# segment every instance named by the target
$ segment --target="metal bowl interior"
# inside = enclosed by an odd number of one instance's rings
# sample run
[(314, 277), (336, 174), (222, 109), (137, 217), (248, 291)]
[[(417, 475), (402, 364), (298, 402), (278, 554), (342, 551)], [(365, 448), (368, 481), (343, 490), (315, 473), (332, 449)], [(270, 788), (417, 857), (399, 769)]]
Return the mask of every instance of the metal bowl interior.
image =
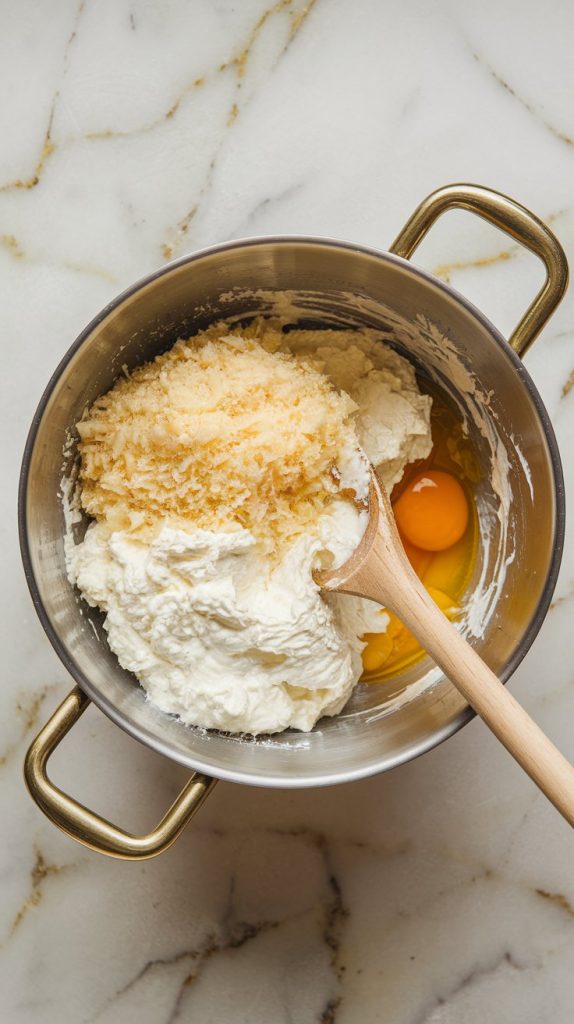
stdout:
[[(374, 327), (447, 391), (464, 411), (485, 470), (478, 494), (493, 544), (478, 559), (476, 584), (489, 587), (504, 568), (505, 585), (491, 589), (487, 623), (475, 647), (502, 679), (508, 678), (530, 646), (544, 618), (556, 580), (563, 539), (564, 502), (559, 456), (547, 414), (523, 365), (498, 332), (473, 306), (446, 286), (398, 257), (325, 239), (283, 237), (250, 240), (214, 247), (171, 264), (121, 295), (90, 324), (64, 358), (46, 389), (31, 427), (23, 463), (20, 498), (20, 530), (25, 569), (35, 606), (52, 644), (75, 680), (105, 713), (130, 734), (173, 759), (209, 775), (245, 783), (283, 787), (299, 787), (338, 783), (383, 771), (411, 759), (448, 737), (471, 717), (471, 712), (452, 685), (426, 661), (391, 683), (358, 687), (346, 710), (335, 718), (321, 720), (309, 735), (291, 731), (257, 739), (191, 729), (152, 707), (134, 678), (122, 669), (106, 644), (100, 613), (90, 611), (67, 581), (64, 552), (65, 523), (60, 490), (65, 446), (86, 405), (109, 388), (123, 366), (133, 367), (221, 317), (236, 319), (279, 310), (303, 324)], [(511, 485), (506, 508), (496, 493), (496, 474), (505, 466)], [(480, 424), (473, 412), (473, 403), (482, 409)], [(493, 464), (493, 448), (498, 450), (498, 470)]]

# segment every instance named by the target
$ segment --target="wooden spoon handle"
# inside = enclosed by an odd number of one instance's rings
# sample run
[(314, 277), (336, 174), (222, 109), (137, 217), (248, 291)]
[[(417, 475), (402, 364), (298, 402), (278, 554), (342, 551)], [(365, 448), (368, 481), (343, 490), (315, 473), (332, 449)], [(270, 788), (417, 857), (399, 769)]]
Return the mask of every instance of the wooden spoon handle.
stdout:
[(423, 592), (416, 609), (402, 610), (401, 619), (487, 725), (568, 822), (574, 827), (574, 768), (533, 720), (476, 652), (445, 617), (422, 587)]
[(574, 827), (574, 768), (527, 713), (435, 604), (407, 561), (402, 546), (398, 549), (395, 541), (388, 543), (389, 537), (385, 538), (386, 527), (373, 546), (367, 572), (362, 568), (360, 585), (349, 588), (390, 607), (413, 634), (511, 754), (569, 823)]

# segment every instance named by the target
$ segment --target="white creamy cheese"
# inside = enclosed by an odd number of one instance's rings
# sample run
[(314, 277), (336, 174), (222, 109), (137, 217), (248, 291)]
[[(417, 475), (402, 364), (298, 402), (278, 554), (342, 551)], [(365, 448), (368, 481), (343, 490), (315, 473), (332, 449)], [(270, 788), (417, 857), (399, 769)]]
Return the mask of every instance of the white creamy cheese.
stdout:
[(330, 516), (323, 516), (316, 539), (304, 537), (293, 545), (280, 565), (271, 572), (256, 551), (254, 539), (246, 529), (224, 534), (198, 530), (191, 534), (165, 526), (150, 546), (121, 531), (108, 535), (102, 524), (93, 524), (75, 553), (74, 570), (77, 584), (87, 601), (105, 610), (109, 643), (123, 667), (137, 675), (155, 705), (191, 724), (236, 732), (272, 732), (291, 727), (309, 731), (320, 716), (339, 712), (361, 673), (361, 644), (335, 608), (323, 600), (309, 570), (322, 550), (330, 550), (341, 561), (350, 554), (362, 535), (366, 513), (358, 513), (348, 502), (340, 501)]
[(352, 332), (328, 330), (295, 331), (287, 335), (285, 350), (313, 356), (337, 389), (347, 393), (357, 405), (355, 424), (359, 441), (369, 460), (377, 468), (380, 479), (389, 492), (401, 478), (407, 464), (428, 455), (432, 446), (430, 424), (431, 398), (419, 392), (412, 364), (378, 340), (375, 331)]
[[(184, 531), (165, 524), (152, 542), (143, 543), (128, 532), (111, 532), (101, 523), (91, 524), (82, 543), (68, 553), (69, 574), (89, 603), (105, 611), (109, 644), (123, 667), (136, 675), (154, 704), (190, 724), (232, 732), (271, 733), (291, 727), (309, 731), (320, 717), (340, 712), (362, 672), (360, 636), (385, 629), (388, 619), (374, 603), (342, 595), (322, 596), (310, 575), (328, 551), (337, 564), (345, 560), (358, 544), (368, 516), (343, 497), (318, 522), (316, 534), (299, 538), (275, 567), (262, 557), (250, 532), (239, 527), (235, 532)], [(401, 476), (407, 463), (430, 453), (430, 399), (419, 393), (411, 365), (369, 334), (300, 331), (289, 334), (284, 347), (306, 356), (310, 353), (338, 389), (347, 391), (358, 407), (355, 419), (358, 439), (389, 490)], [(367, 483), (365, 467), (355, 450), (341, 453), (339, 473), (345, 484), (365, 496)]]

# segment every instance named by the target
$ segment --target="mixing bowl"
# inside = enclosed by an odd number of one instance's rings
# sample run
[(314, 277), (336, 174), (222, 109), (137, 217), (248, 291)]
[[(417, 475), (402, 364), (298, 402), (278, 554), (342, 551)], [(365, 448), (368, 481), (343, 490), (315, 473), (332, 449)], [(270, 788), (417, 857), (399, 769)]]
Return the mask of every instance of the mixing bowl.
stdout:
[[(454, 688), (427, 659), (389, 683), (359, 686), (343, 714), (321, 720), (309, 735), (292, 731), (259, 738), (241, 737), (187, 727), (146, 701), (144, 691), (108, 649), (100, 612), (88, 608), (68, 581), (65, 565), (65, 494), (76, 467), (74, 426), (88, 404), (110, 387), (123, 367), (131, 368), (222, 317), (237, 323), (259, 314), (276, 314), (299, 326), (370, 326), (414, 362), (421, 374), (458, 406), (483, 468), (475, 491), (482, 541), (461, 626), (499, 677), (506, 681), (532, 644), (547, 611), (557, 576), (563, 539), (564, 499), (559, 456), (549, 418), (520, 357), (554, 311), (567, 285), (567, 262), (558, 241), (540, 220), (509, 198), (478, 186), (453, 184), (432, 194), (419, 206), (387, 253), (327, 238), (281, 236), (244, 239), (206, 249), (169, 264), (125, 291), (100, 313), (73, 344), (50, 380), (33, 420), (23, 459), (19, 507), (21, 546), (26, 575), (38, 615), (59, 657), (77, 684), (37, 737), (26, 756), (25, 774), (30, 793), (46, 814), (69, 835), (100, 852), (127, 859), (153, 856), (169, 846), (194, 814), (216, 779), (283, 788), (342, 783), (390, 769), (436, 746), (468, 721), (473, 713)], [(129, 734), (195, 772), (156, 830), (136, 837), (102, 819), (57, 788), (45, 773), (48, 756), (91, 701)], [(489, 220), (538, 255), (546, 267), (546, 282), (508, 341), (472, 304), (445, 284), (409, 263), (410, 256), (435, 219), (449, 208), (463, 208)], [(78, 538), (87, 524), (73, 527)]]

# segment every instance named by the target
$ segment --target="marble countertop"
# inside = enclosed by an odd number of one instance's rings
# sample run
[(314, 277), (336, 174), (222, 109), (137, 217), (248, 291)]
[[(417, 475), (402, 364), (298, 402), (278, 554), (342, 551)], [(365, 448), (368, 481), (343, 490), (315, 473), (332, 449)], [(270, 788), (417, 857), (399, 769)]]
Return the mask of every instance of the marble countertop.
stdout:
[[(0, 990), (5, 1024), (167, 1024), (173, 1022), (276, 1024), (571, 1024), (574, 1000), (574, 865), (572, 832), (478, 721), (416, 762), (368, 781), (324, 790), (273, 792), (221, 783), (177, 845), (157, 860), (133, 865), (106, 859), (77, 846), (46, 821), (24, 791), (21, 767), (26, 745), (71, 684), (36, 619), (23, 578), (16, 537), (15, 494), (24, 437), (44, 383), (81, 328), (119, 290), (163, 262), (203, 245), (243, 235), (280, 232), (327, 234), (385, 248), (422, 197), (440, 184), (467, 179), (507, 192), (551, 223), (574, 263), (574, 67), (571, 56), (574, 8), (565, 2), (377, 0), (245, 0), (28, 2), (3, 5), (0, 72), (0, 315), (5, 364), (2, 375), (3, 465), (1, 487), (3, 680), (0, 698)], [(135, 830), (149, 828), (181, 786), (187, 773), (122, 734), (93, 707), (54, 759), (53, 776), (101, 812)], [(416, 258), (473, 300), (508, 333), (541, 281), (538, 261), (484, 224), (454, 213), (440, 222)], [(574, 544), (570, 530), (555, 600), (535, 645), (511, 682), (512, 690), (567, 754), (574, 758), (574, 668), (571, 635), (574, 606)], [(574, 290), (525, 360), (549, 410), (564, 458), (567, 493), (574, 494)]]

